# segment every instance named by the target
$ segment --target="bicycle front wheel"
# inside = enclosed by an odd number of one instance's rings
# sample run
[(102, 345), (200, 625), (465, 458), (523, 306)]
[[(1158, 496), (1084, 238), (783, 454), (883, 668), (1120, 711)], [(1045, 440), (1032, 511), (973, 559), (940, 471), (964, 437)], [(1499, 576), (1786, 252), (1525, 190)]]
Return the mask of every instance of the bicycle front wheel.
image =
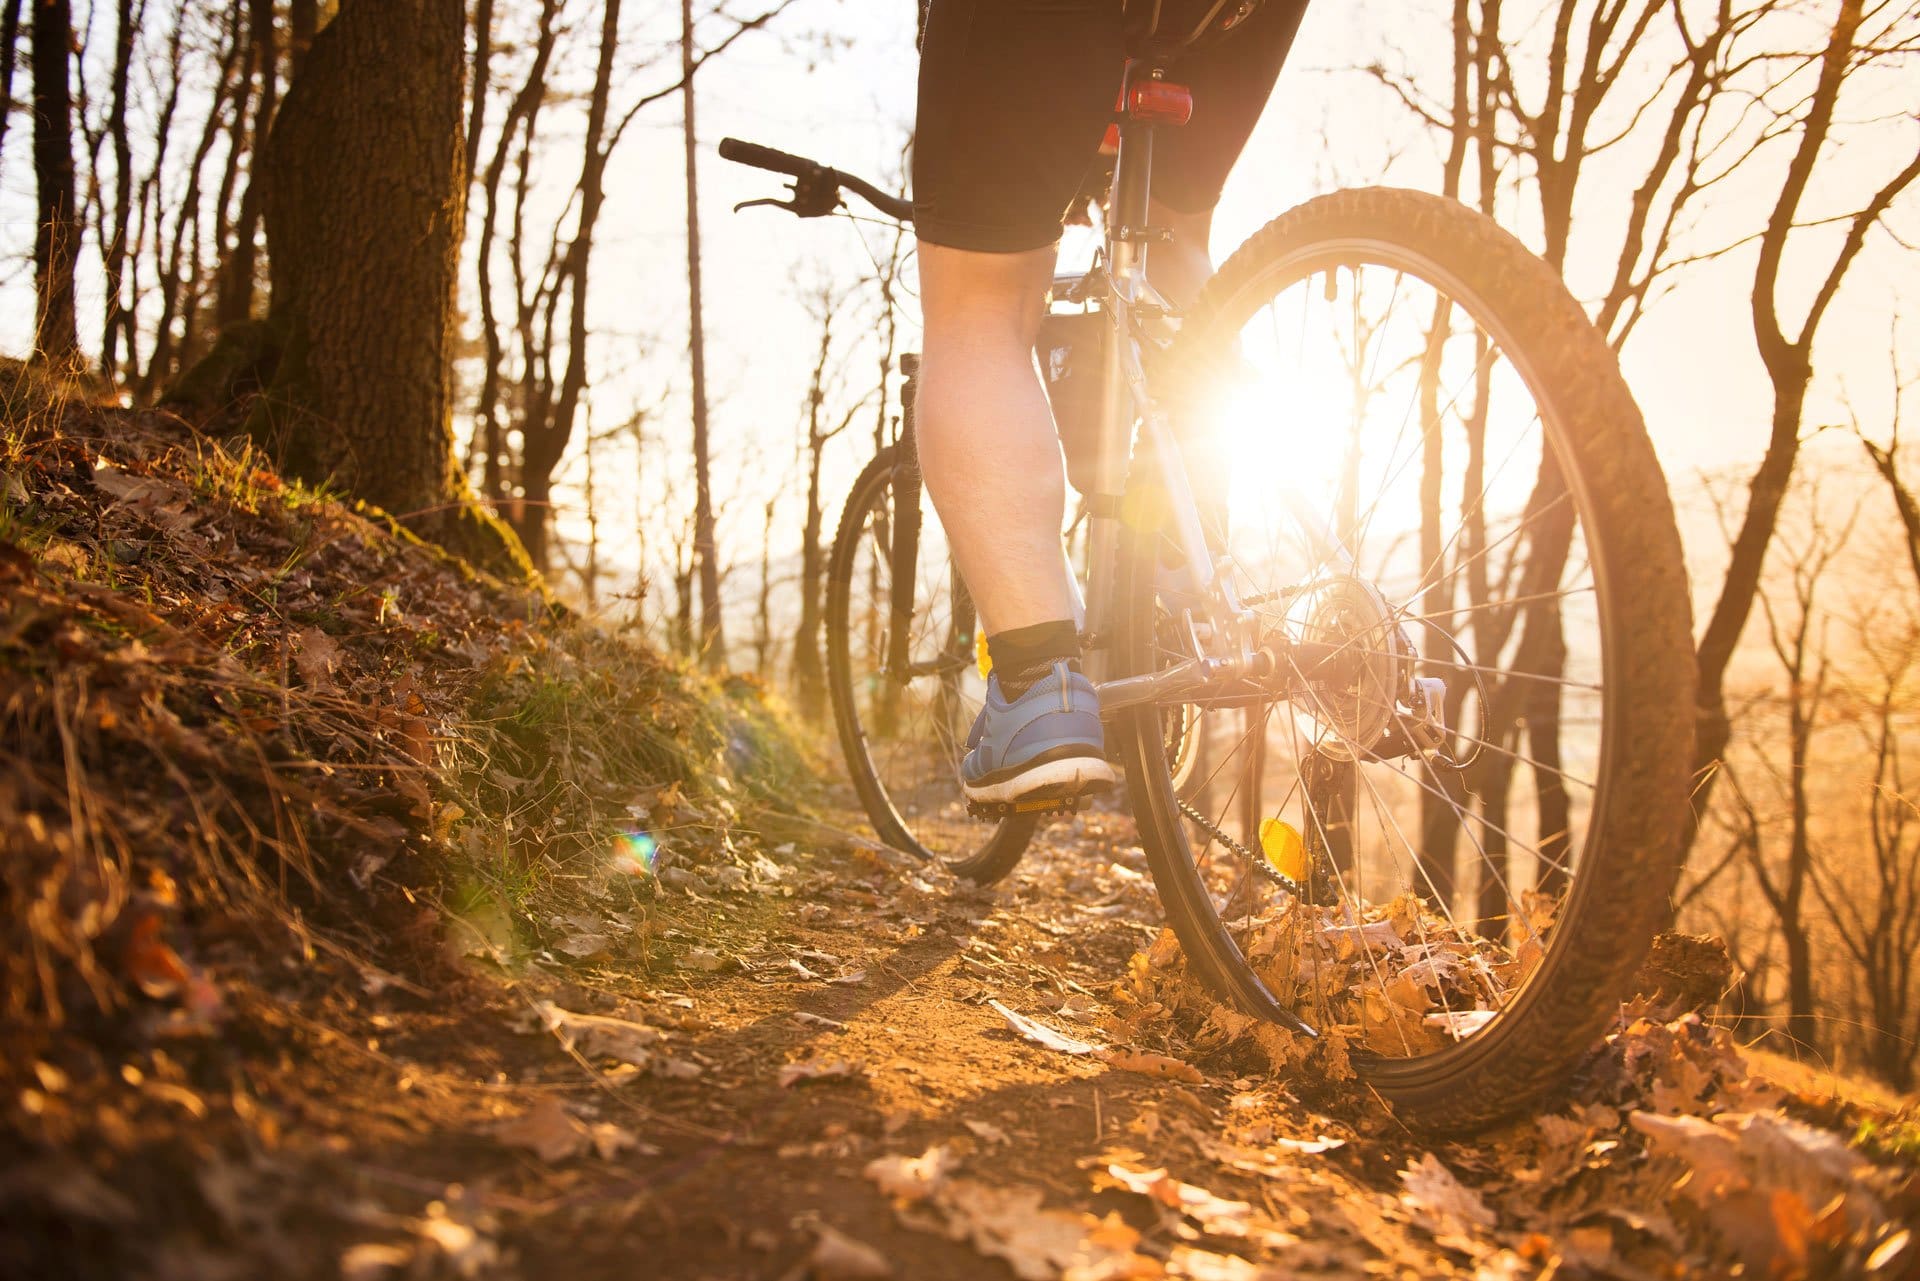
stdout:
[[(1163, 708), (1132, 712), (1124, 729), (1136, 820), (1167, 911), (1195, 972), (1244, 1010), (1345, 1040), (1357, 1071), (1408, 1120), (1437, 1130), (1468, 1131), (1515, 1113), (1555, 1086), (1601, 1031), (1665, 913), (1685, 821), (1694, 701), (1689, 605), (1678, 537), (1663, 477), (1611, 351), (1552, 271), (1489, 220), (1453, 202), (1410, 191), (1368, 188), (1318, 198), (1270, 223), (1220, 269), (1181, 335), (1187, 411), (1229, 460), (1232, 582), (1268, 642), (1286, 669), (1221, 701), (1241, 709), (1179, 798), (1168, 772)], [(1176, 660), (1153, 588), (1162, 535), (1140, 532), (1129, 555), (1126, 669), (1146, 673)]]
[(984, 884), (1003, 878), (1017, 862), (1038, 824), (1037, 816), (1016, 815), (991, 824), (975, 820), (967, 812), (958, 774), (968, 732), (985, 698), (986, 681), (976, 662), (976, 616), (922, 487), (912, 454), (895, 445), (882, 450), (855, 481), (830, 553), (826, 611), (829, 689), (836, 725), (852, 783), (877, 834), (890, 846), (917, 856), (941, 861), (957, 874)]

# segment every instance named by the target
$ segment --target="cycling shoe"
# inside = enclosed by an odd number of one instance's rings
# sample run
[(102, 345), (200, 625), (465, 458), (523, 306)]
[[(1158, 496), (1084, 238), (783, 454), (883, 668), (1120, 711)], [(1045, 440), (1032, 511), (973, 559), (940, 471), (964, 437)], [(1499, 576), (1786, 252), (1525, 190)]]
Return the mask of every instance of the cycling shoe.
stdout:
[(997, 672), (989, 679), (986, 702), (968, 737), (969, 750), (960, 768), (966, 799), (977, 805), (1010, 805), (1022, 802), (1071, 800), (1108, 787), (1117, 779), (1113, 767), (1105, 760), (1104, 738), (1095, 690), (1089, 680), (1063, 660), (1054, 664), (1053, 672), (1010, 702), (1003, 696)]

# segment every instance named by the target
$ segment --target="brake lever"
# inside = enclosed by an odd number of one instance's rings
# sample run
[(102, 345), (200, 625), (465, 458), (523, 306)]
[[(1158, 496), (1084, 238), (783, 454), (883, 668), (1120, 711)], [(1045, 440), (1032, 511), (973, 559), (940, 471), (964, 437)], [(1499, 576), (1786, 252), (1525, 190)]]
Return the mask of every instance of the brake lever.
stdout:
[(796, 179), (788, 188), (793, 199), (760, 198), (736, 204), (734, 212), (757, 206), (771, 206), (788, 211), (803, 219), (830, 215), (841, 207), (839, 184), (821, 175), (808, 175)]

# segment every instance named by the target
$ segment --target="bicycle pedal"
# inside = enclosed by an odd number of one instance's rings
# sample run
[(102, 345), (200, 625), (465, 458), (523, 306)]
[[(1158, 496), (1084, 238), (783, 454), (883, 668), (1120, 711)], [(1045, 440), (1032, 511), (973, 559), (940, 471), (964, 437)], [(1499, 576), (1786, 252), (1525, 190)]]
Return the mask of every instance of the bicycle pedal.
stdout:
[(1092, 799), (1088, 794), (1069, 798), (1039, 798), (1008, 803), (992, 803), (968, 801), (967, 806), (970, 816), (981, 821), (997, 822), (1016, 816), (1067, 816), (1078, 812)]

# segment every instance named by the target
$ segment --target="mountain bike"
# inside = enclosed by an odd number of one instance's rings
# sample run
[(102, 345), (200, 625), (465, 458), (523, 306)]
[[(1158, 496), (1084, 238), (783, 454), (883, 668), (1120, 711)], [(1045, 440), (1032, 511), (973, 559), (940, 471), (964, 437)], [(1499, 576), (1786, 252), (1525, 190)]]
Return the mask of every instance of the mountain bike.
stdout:
[[(1091, 271), (1057, 278), (1050, 308), (1077, 317), (1071, 342), (1039, 353), (1049, 380), (1077, 363), (1097, 436), (1074, 477), (1084, 496), (1074, 535), (1084, 576), (1083, 668), (1097, 684), (1141, 847), (1188, 966), (1225, 1002), (1301, 1036), (1335, 1039), (1361, 1077), (1412, 1124), (1469, 1131), (1515, 1113), (1557, 1084), (1603, 1028), (1665, 914), (1685, 821), (1694, 705), (1688, 593), (1664, 477), (1612, 353), (1553, 271), (1489, 219), (1450, 200), (1390, 187), (1334, 191), (1276, 218), (1225, 261), (1188, 315), (1177, 315), (1146, 280), (1153, 137), (1184, 122), (1191, 100), (1145, 62), (1127, 68), (1100, 251)], [(1043, 816), (1015, 808), (977, 821), (962, 802), (956, 767), (986, 680), (974, 613), (918, 481), (908, 363), (902, 429), (856, 480), (832, 549), (826, 616), (831, 699), (850, 774), (877, 832), (888, 843), (987, 882), (1012, 868)], [(791, 177), (791, 199), (762, 201), (808, 217), (835, 212), (847, 190), (896, 220), (912, 217), (908, 202), (815, 161), (729, 138), (721, 156)]]

